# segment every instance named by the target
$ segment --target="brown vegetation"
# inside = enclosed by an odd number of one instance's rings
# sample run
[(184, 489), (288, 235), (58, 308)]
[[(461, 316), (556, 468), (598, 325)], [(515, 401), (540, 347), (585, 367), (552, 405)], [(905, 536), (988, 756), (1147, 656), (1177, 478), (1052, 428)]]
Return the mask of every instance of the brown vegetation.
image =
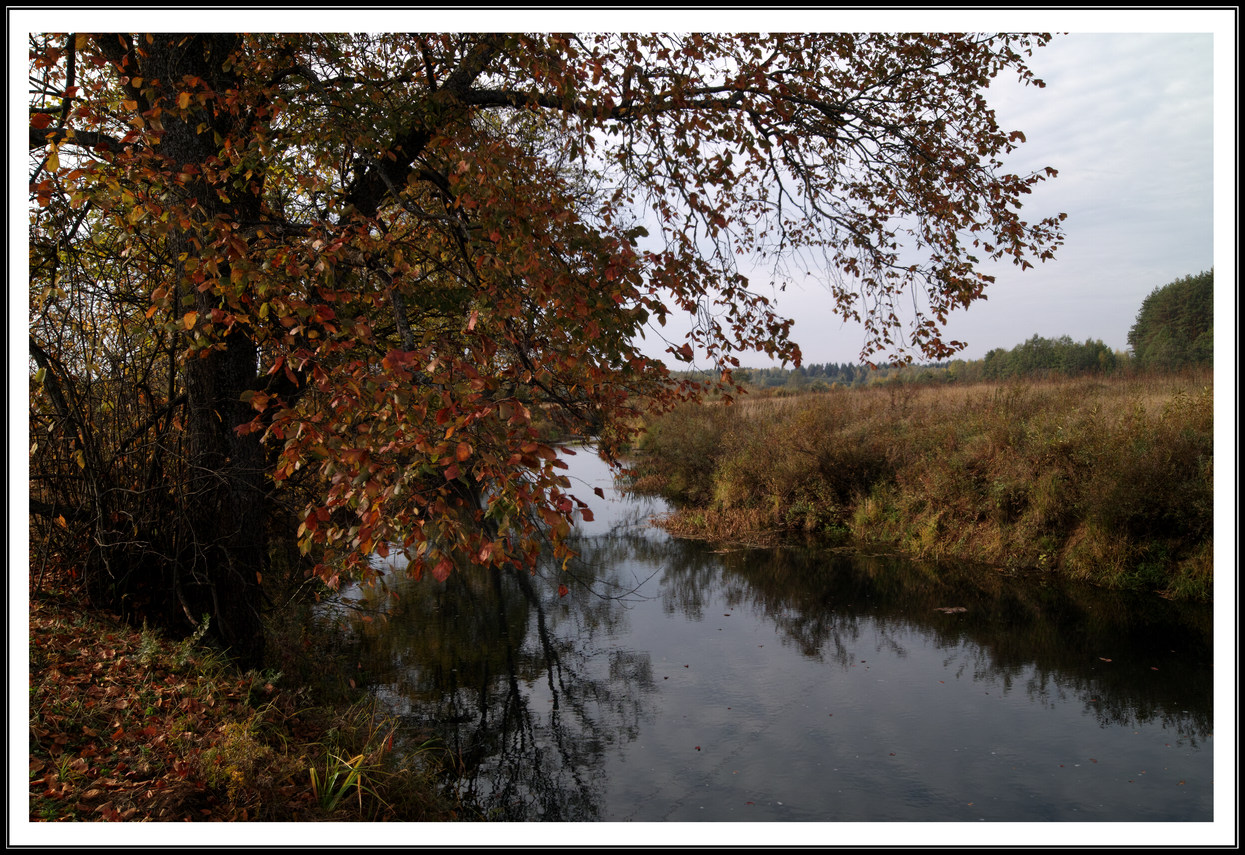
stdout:
[(641, 449), (638, 483), (688, 505), (664, 523), (677, 534), (746, 541), (805, 532), (837, 544), (885, 544), (918, 557), (953, 558), (1005, 566), (1042, 568), (1112, 587), (1152, 589), (1181, 598), (1209, 599), (1212, 585), (1213, 388), (1209, 375), (1061, 380), (1002, 385), (881, 386), (790, 398), (683, 407), (652, 423)]
[[(454, 811), (437, 797), (431, 776), (447, 756), (403, 749), (399, 732), (355, 692), (326, 690), (323, 674), (349, 674), (346, 668), (325, 668), (324, 651), (296, 644), (309, 666), (286, 676), (273, 671), (243, 673), (193, 637), (177, 644), (146, 628), (136, 629), (90, 606), (69, 590), (40, 591), (32, 596), (30, 622), (29, 820), (34, 821), (308, 821), (453, 819)], [(318, 658), (321, 676), (318, 686), (309, 678), (311, 659)]]

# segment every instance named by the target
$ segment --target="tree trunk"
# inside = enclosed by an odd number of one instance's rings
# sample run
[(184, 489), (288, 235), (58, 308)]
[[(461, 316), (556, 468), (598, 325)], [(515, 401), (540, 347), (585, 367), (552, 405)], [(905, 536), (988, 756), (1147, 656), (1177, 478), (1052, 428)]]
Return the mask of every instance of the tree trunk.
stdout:
[[(188, 400), (185, 442), (187, 461), (183, 498), (188, 542), (176, 569), (177, 592), (193, 620), (209, 614), (212, 630), (242, 665), (259, 665), (264, 649), (260, 617), (262, 573), (267, 561), (265, 467), (258, 433), (239, 435), (236, 429), (249, 421), (252, 414), (240, 398), (245, 390), (256, 388), (257, 354), (254, 342), (238, 331), (224, 336), (223, 347), (184, 360), (184, 383)], [(141, 66), (148, 80), (159, 80), (165, 104), (173, 104), (188, 75), (199, 79), (219, 96), (238, 84), (232, 73), (224, 70), (226, 61), (240, 40), (234, 34), (156, 35)], [(182, 120), (166, 109), (162, 117), (164, 132), (156, 152), (176, 164), (200, 166), (219, 153), (215, 135), (229, 137), (239, 116), (217, 103), (191, 112)], [(193, 200), (211, 221), (223, 215), (233, 222), (254, 222), (260, 218), (258, 196), (228, 188), (230, 201), (224, 201), (200, 170), (185, 185), (185, 203)], [(168, 246), (175, 265), (174, 279), (188, 289), (184, 258), (196, 254), (193, 238), (205, 247), (214, 240), (208, 229), (172, 231)], [(212, 289), (192, 290), (195, 310), (204, 318), (217, 305)], [(220, 265), (220, 280), (229, 282), (229, 267)], [(186, 333), (190, 345), (193, 330)]]

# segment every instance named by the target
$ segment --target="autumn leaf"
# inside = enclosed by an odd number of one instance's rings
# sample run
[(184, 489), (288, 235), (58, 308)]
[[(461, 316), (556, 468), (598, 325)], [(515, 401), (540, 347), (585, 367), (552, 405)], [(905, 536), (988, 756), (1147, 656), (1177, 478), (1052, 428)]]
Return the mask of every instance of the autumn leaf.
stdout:
[(442, 558), (435, 566), (432, 571), (435, 579), (439, 582), (444, 582), (449, 576), (453, 568), (452, 562), (447, 558)]
[[(439, 579), (494, 542), (484, 561), (531, 568), (547, 548), (565, 559), (577, 501), (552, 437), (587, 436), (606, 459), (617, 460), (633, 439), (645, 411), (732, 389), (731, 371), (746, 352), (797, 364), (801, 353), (750, 260), (768, 252), (776, 273), (803, 257), (825, 258), (829, 308), (866, 323), (865, 355), (903, 349), (943, 359), (962, 345), (942, 334), (949, 313), (984, 297), (989, 266), (1008, 257), (1022, 268), (1053, 257), (1063, 239), (1059, 214), (1028, 221), (1033, 187), (1053, 171), (1014, 176), (1001, 163), (1024, 136), (1002, 127), (984, 99), (998, 74), (1037, 85), (1025, 58), (1049, 36), (924, 33), (582, 33), (573, 38), (491, 33), (272, 34), (222, 31), (113, 37), (36, 38), (29, 53), (31, 80), (74, 81), (63, 133), (39, 135), (56, 120), (43, 87), (30, 90), (31, 156), (49, 172), (30, 186), (32, 297), (30, 341), (48, 355), (73, 354), (62, 407), (46, 383), (32, 400), (32, 431), (47, 454), (32, 455), (32, 476), (71, 520), (96, 513), (81, 497), (83, 478), (121, 520), (160, 542), (110, 537), (95, 565), (134, 568), (114, 590), (118, 609), (179, 585), (169, 565), (143, 556), (180, 555), (206, 575), (162, 616), (175, 626), (202, 608), (239, 656), (262, 659), (261, 587), (271, 533), (289, 528), (269, 514), (297, 501), (299, 547), (317, 554), (323, 583), (374, 578), (368, 547), (401, 542)], [(659, 360), (647, 354), (641, 336), (681, 315), (691, 321)], [(700, 362), (713, 380), (677, 376), (668, 365)], [(83, 385), (105, 365), (126, 381)], [(601, 174), (586, 181), (583, 163), (600, 163)], [(75, 169), (58, 175), (67, 145)], [(912, 264), (913, 247), (937, 262)]]

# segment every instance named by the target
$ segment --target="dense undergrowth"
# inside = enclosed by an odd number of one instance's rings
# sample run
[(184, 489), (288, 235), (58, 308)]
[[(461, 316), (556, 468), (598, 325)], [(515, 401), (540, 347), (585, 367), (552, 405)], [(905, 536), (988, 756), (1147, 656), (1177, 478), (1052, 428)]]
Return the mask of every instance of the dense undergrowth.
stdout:
[(197, 637), (174, 641), (146, 628), (134, 628), (88, 604), (73, 588), (53, 584), (32, 590), (30, 612), (30, 668), (29, 817), (31, 821), (309, 821), (446, 820), (455, 818), (456, 808), (438, 796), (435, 777), (453, 758), (432, 746), (414, 744), (351, 684), (352, 665), (328, 648), (329, 642), (294, 633), (281, 638), (283, 671), (241, 672)]
[(1005, 385), (935, 386), (891, 385), (833, 391), (795, 398), (747, 400), (729, 407), (717, 403), (684, 406), (652, 422), (641, 444), (635, 488), (663, 493), (683, 506), (664, 522), (674, 533), (718, 540), (760, 541), (805, 532), (834, 544), (885, 545), (917, 557), (953, 558), (1003, 566), (1041, 568), (1110, 587), (1154, 590), (1179, 599), (1209, 600), (1213, 581), (1213, 392), (1210, 372), (1199, 375), (1061, 380)]

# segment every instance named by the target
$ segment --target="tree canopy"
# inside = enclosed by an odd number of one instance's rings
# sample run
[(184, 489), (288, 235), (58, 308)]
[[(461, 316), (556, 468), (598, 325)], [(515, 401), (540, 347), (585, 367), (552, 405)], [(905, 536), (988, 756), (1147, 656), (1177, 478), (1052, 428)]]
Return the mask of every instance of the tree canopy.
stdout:
[(1213, 270), (1183, 277), (1154, 290), (1145, 299), (1127, 337), (1137, 365), (1146, 368), (1168, 369), (1213, 364)]
[[(1019, 213), (1024, 197), (1055, 170), (1015, 176), (1003, 164), (1024, 134), (998, 127), (984, 90), (1000, 74), (1040, 87), (1025, 60), (1047, 35), (845, 34), (768, 35), (332, 34), (45, 34), (30, 39), (30, 184), (32, 509), (62, 553), (82, 552), (98, 593), (137, 611), (214, 620), (214, 630), (243, 657), (258, 657), (263, 577), (288, 523), (326, 581), (369, 570), (368, 555), (398, 547), (441, 579), (459, 563), (526, 567), (550, 539), (557, 550), (581, 506), (533, 418), (596, 437), (602, 454), (617, 455), (641, 410), (697, 393), (642, 349), (642, 336), (657, 337), (671, 360), (712, 365), (727, 389), (740, 352), (755, 351), (798, 364), (799, 351), (769, 295), (791, 269), (821, 268), (837, 311), (864, 323), (867, 355), (946, 357), (962, 346), (940, 334), (949, 312), (984, 296), (989, 261), (1010, 260), (1023, 268), (1050, 257), (1061, 242), (1060, 215), (1027, 221)], [(675, 313), (695, 319), (687, 337), (659, 338)]]
[(1092, 373), (1107, 373), (1117, 370), (1116, 354), (1100, 340), (1087, 339), (1084, 343), (1078, 343), (1065, 335), (1057, 339), (1049, 339), (1035, 335), (1028, 340), (1010, 350), (993, 349), (983, 358), (982, 375), (988, 379), (1003, 379), (1023, 377), (1074, 376)]

